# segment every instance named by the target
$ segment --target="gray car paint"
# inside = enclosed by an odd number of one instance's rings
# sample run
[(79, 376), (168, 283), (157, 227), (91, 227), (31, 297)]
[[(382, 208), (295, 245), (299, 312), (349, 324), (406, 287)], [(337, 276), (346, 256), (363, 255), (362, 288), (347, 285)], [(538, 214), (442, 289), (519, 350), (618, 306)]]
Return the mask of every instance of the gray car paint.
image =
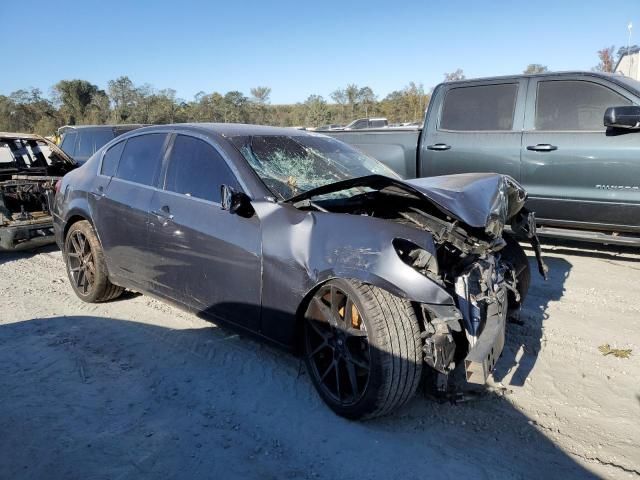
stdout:
[[(308, 296), (318, 285), (331, 278), (353, 278), (376, 285), (397, 295), (420, 303), (436, 305), (455, 305), (453, 298), (440, 284), (419, 273), (399, 258), (392, 245), (394, 238), (406, 239), (435, 255), (434, 239), (430, 233), (395, 222), (366, 216), (300, 210), (288, 202), (276, 202), (228, 138), (235, 135), (309, 135), (295, 130), (241, 125), (196, 124), (149, 127), (132, 132), (109, 143), (80, 168), (64, 177), (60, 193), (56, 198), (54, 214), (57, 241), (62, 249), (65, 231), (73, 220), (84, 218), (93, 223), (103, 246), (109, 274), (114, 283), (165, 298), (201, 313), (232, 322), (290, 348), (295, 346), (296, 319)], [(184, 134), (203, 139), (218, 149), (238, 180), (238, 186), (250, 198), (255, 214), (245, 217), (221, 210), (219, 205), (176, 194), (175, 214), (168, 224), (159, 226), (151, 199), (167, 193), (161, 188), (160, 174), (155, 186), (146, 187), (99, 175), (102, 156), (109, 147), (130, 137), (149, 133)], [(512, 213), (522, 207), (507, 208), (512, 195), (504, 195), (505, 176), (480, 174), (412, 182), (387, 179), (411, 192), (416, 192), (473, 226), (479, 226), (493, 215), (501, 205)], [(516, 182), (508, 180), (512, 190), (519, 190)], [(102, 210), (113, 208), (107, 217)]]

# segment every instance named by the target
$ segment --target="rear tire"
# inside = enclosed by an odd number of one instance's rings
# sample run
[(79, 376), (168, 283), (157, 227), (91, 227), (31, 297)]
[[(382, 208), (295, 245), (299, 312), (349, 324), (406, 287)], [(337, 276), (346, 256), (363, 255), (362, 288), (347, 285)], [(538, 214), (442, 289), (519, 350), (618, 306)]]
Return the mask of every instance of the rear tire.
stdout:
[[(305, 334), (304, 357), (307, 369), (316, 388), (322, 398), (335, 413), (350, 419), (371, 418), (390, 414), (412, 398), (420, 382), (422, 371), (422, 344), (418, 319), (411, 303), (379, 288), (352, 280), (334, 279), (321, 286), (312, 299), (305, 315)], [(350, 374), (349, 363), (353, 360), (355, 365)]]
[(64, 246), (64, 257), (68, 276), (72, 287), (77, 296), (82, 300), (89, 303), (103, 302), (115, 299), (121, 295), (124, 289), (111, 283), (108, 278), (106, 265), (102, 248), (92, 225), (86, 219), (72, 224), (67, 233)]

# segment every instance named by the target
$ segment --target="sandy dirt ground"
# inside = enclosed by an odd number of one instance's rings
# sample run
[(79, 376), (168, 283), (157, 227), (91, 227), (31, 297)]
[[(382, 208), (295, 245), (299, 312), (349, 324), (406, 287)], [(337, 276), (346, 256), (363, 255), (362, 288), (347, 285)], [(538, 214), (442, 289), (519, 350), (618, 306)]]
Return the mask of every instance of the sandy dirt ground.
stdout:
[[(68, 284), (60, 253), (52, 247), (36, 253), (2, 254), (0, 264), (0, 478), (96, 479), (143, 478), (163, 479), (246, 478), (336, 479), (513, 478), (640, 478), (640, 255), (614, 248), (591, 250), (566, 244), (545, 245), (545, 254), (552, 274), (546, 283), (536, 275), (522, 316), (523, 325), (509, 324), (507, 345), (486, 395), (460, 405), (436, 404), (420, 395), (394, 416), (362, 423), (350, 422), (335, 416), (318, 398), (299, 360), (292, 356), (143, 295), (130, 294), (109, 304), (89, 305), (77, 300)], [(601, 355), (597, 346), (605, 344), (634, 351), (629, 359)]]

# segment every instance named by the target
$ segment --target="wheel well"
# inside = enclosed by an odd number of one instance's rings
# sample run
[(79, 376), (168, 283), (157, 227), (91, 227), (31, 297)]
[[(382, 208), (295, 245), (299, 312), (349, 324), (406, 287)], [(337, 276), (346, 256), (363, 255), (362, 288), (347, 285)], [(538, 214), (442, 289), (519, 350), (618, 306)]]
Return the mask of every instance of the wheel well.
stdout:
[(292, 347), (292, 350), (295, 355), (301, 355), (304, 351), (304, 315), (312, 298), (321, 286), (332, 279), (328, 279), (314, 286), (304, 297), (297, 308), (295, 316), (296, 320), (295, 322), (294, 339)]
[(63, 244), (63, 246), (68, 232), (71, 226), (76, 223), (83, 220), (88, 221), (91, 223), (91, 221), (85, 217), (81, 215), (72, 215), (67, 221), (64, 227), (62, 240)]
[[(292, 350), (295, 355), (302, 355), (304, 348), (304, 315), (312, 298), (318, 290), (326, 283), (334, 278), (329, 278), (313, 287), (304, 297), (297, 308), (296, 317), (293, 346)], [(425, 317), (426, 313), (419, 302), (411, 301), (410, 302), (415, 312), (419, 325), (420, 331), (424, 333), (427, 320)], [(374, 284), (368, 284), (374, 286)]]

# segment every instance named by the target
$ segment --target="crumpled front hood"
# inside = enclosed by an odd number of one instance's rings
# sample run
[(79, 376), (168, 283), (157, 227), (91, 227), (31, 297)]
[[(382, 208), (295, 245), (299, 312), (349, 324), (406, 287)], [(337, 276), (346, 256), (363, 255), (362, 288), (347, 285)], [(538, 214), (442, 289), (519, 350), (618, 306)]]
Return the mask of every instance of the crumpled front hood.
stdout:
[(497, 218), (504, 224), (523, 208), (526, 197), (526, 192), (511, 176), (491, 173), (467, 173), (414, 179), (404, 181), (449, 214), (472, 227), (483, 228), (487, 226), (492, 218)]
[(373, 175), (351, 179), (330, 184), (305, 192), (286, 201), (295, 205), (317, 196), (361, 186), (382, 190), (398, 190), (407, 194), (424, 198), (446, 214), (472, 227), (479, 228), (488, 228), (495, 218), (505, 225), (517, 213), (521, 210), (526, 199), (526, 191), (510, 176), (492, 173), (467, 173), (406, 180), (402, 180), (379, 175)]

